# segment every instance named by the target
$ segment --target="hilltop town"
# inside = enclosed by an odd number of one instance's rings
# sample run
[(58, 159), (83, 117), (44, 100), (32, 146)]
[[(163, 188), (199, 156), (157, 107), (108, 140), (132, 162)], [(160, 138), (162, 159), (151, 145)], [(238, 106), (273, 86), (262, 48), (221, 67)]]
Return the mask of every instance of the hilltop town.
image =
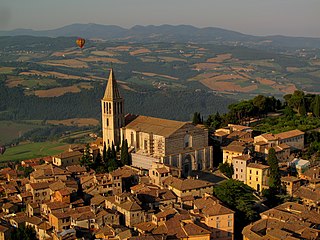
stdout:
[[(278, 120), (285, 116), (291, 120), (297, 115), (312, 118), (319, 118), (320, 100), (317, 96), (304, 96), (297, 91), (287, 97), (287, 105), (284, 112), (279, 111), (281, 103), (272, 98), (260, 96), (252, 101), (245, 101), (230, 107), (231, 113), (220, 116), (219, 114), (211, 115), (205, 123), (197, 113), (192, 122), (185, 122), (132, 114), (125, 107), (126, 102), (119, 89), (115, 71), (111, 69), (105, 91), (101, 98), (102, 138), (97, 138), (87, 144), (70, 145), (68, 150), (60, 154), (34, 159), (26, 159), (17, 164), (0, 169), (0, 202), (1, 208), (0, 239), (26, 239), (31, 236), (35, 239), (45, 240), (94, 239), (106, 239), (151, 240), (155, 239), (226, 240), (241, 239), (248, 240), (271, 239), (320, 239), (320, 193), (319, 136), (318, 132), (311, 132), (313, 123), (307, 132), (297, 129), (259, 132), (253, 128), (251, 124), (261, 124), (265, 130), (270, 115), (274, 115)], [(307, 106), (307, 101), (313, 101), (313, 108)], [(251, 103), (255, 108), (250, 110)]]

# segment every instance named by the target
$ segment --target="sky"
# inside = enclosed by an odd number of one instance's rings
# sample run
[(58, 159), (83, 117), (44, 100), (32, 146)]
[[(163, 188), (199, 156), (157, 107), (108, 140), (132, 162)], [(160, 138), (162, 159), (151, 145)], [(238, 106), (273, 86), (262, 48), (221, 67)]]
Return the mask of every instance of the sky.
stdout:
[(185, 24), (192, 25), (198, 27), (219, 27), (240, 32), (247, 34), (258, 35), (276, 35), (320, 37), (320, 0), (0, 0), (0, 30), (10, 30), (18, 28), (27, 28), (37, 30), (45, 30), (58, 28), (67, 25), (75, 23), (94, 23), (108, 25), (117, 25), (122, 27), (129, 28), (135, 25), (155, 25), (170, 24), (174, 25)]

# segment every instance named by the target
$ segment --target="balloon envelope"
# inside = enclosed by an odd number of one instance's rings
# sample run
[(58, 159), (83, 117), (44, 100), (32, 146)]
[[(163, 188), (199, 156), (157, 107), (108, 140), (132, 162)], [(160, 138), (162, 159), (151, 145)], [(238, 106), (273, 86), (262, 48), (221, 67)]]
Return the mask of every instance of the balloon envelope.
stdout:
[(85, 39), (81, 38), (79, 38), (76, 40), (76, 44), (81, 48), (83, 48), (83, 47), (85, 43)]
[(4, 153), (6, 150), (5, 146), (1, 146), (0, 149), (0, 153), (1, 155), (4, 154)]

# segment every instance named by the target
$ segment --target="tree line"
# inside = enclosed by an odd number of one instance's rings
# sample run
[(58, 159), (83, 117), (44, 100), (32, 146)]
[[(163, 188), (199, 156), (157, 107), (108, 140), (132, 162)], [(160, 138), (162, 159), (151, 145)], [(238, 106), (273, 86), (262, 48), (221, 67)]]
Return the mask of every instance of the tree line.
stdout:
[(293, 92), (295, 93), (284, 95), (284, 102), (274, 97), (267, 97), (262, 95), (258, 95), (252, 99), (240, 101), (239, 103), (230, 104), (228, 107), (229, 111), (227, 113), (220, 115), (219, 111), (214, 114), (209, 115), (207, 119), (204, 123), (208, 128), (212, 130), (226, 126), (228, 123), (241, 124), (246, 124), (253, 118), (259, 118), (267, 116), (267, 114), (273, 112), (280, 111), (286, 116), (292, 117), (297, 114), (302, 117), (307, 116), (312, 116), (318, 118), (320, 117), (320, 95), (312, 94), (305, 94), (303, 91), (297, 90)]
[(106, 148), (106, 143), (104, 146), (102, 156), (99, 149), (96, 157), (94, 158), (91, 150), (89, 144), (87, 144), (82, 157), (80, 161), (80, 164), (88, 169), (92, 169), (98, 173), (111, 172), (125, 165), (131, 165), (132, 162), (131, 155), (129, 152), (127, 140), (125, 139), (121, 142), (121, 147), (115, 147), (113, 143), (111, 147)]

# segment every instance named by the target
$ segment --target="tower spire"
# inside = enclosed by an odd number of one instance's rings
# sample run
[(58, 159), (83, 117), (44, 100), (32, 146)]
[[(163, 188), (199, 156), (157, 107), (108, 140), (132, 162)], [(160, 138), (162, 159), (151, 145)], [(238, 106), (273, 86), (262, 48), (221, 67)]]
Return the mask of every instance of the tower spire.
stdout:
[(102, 114), (102, 121), (103, 141), (106, 145), (111, 147), (113, 142), (116, 146), (120, 145), (120, 141), (121, 129), (124, 125), (124, 101), (121, 97), (117, 84), (114, 74), (113, 70), (111, 67), (107, 85), (105, 91), (104, 96), (101, 100)]
[(120, 93), (118, 88), (116, 80), (114, 75), (113, 68), (111, 68), (107, 85), (105, 90), (105, 94), (104, 95), (103, 100), (110, 100), (121, 99)]

